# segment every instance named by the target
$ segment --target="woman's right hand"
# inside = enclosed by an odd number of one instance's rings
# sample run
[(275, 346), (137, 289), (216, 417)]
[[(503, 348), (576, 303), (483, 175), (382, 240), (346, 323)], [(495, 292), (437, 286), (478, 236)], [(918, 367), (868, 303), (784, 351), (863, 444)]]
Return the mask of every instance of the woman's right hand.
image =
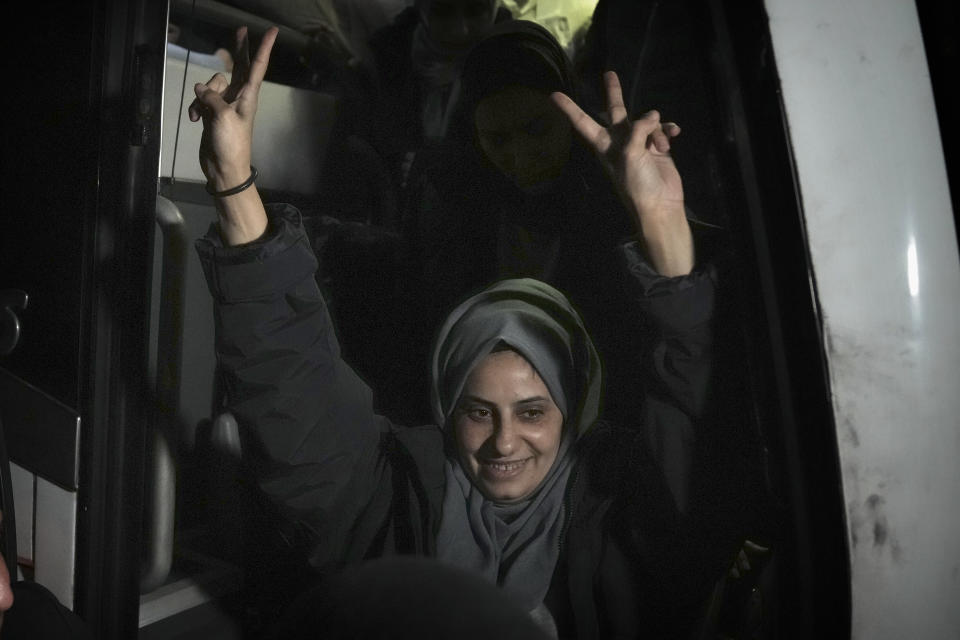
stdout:
[[(198, 83), (194, 88), (196, 98), (189, 107), (189, 119), (194, 122), (202, 119), (203, 129), (199, 153), (201, 167), (210, 187), (215, 191), (223, 191), (243, 184), (251, 176), (251, 152), (254, 121), (257, 108), (259, 91), (268, 65), (270, 53), (279, 31), (275, 26), (266, 31), (252, 64), (249, 58), (249, 41), (246, 26), (237, 30), (237, 48), (231, 82), (221, 73), (217, 73), (206, 84)], [(263, 234), (267, 226), (267, 218), (255, 186), (232, 195), (216, 198), (222, 236), (226, 244), (233, 245), (254, 241)]]
[(249, 42), (246, 26), (237, 30), (237, 47), (234, 70), (229, 84), (222, 72), (215, 74), (206, 84), (198, 83), (194, 86), (196, 98), (189, 107), (189, 119), (194, 122), (202, 119), (204, 128), (200, 148), (200, 164), (205, 176), (214, 190), (220, 191), (243, 183), (249, 177), (253, 126), (257, 107), (259, 90), (267, 68), (270, 54), (278, 32), (275, 27), (266, 32), (252, 64), (249, 59)]

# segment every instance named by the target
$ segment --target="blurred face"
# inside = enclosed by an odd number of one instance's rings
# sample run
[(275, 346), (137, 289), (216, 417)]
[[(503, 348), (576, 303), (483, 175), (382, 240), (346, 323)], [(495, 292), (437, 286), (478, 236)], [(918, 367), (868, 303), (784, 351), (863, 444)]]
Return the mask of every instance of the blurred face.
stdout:
[(424, 0), (422, 11), (428, 34), (431, 40), (446, 49), (465, 50), (477, 42), (493, 24), (494, 18), (493, 3), (488, 0)]
[(530, 187), (559, 176), (569, 158), (571, 143), (571, 128), (565, 117), (543, 92), (528, 87), (516, 85), (487, 96), (478, 104), (474, 117), (479, 145), (486, 156), (498, 169), (520, 188)]
[[(11, 588), (9, 572), (3, 556), (0, 553), (0, 627), (2, 627), (4, 612), (12, 606), (13, 602), (13, 593)], [(2, 512), (0, 512), (0, 530), (2, 530)]]
[(524, 357), (513, 351), (498, 351), (490, 354), (475, 367), (468, 377), (460, 402), (454, 413), (455, 438), (461, 463), (471, 479), (487, 498), (499, 502), (519, 501), (531, 495), (545, 477), (556, 459), (562, 436), (563, 416), (537, 372)]

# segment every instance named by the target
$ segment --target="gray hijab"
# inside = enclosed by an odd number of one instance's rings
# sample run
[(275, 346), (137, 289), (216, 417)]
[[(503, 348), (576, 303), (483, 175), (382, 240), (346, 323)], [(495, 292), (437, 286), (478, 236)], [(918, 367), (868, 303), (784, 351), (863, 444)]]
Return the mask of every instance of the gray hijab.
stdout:
[(432, 406), (436, 422), (446, 428), (472, 369), (500, 343), (505, 343), (532, 363), (564, 417), (564, 432), (556, 460), (539, 487), (524, 501), (502, 505), (487, 499), (470, 480), (455, 453), (450, 453), (445, 464), (446, 486), (437, 544), (438, 558), (449, 564), (477, 572), (510, 592), (527, 610), (539, 609), (549, 586), (559, 554), (560, 537), (566, 518), (564, 496), (575, 459), (573, 443), (595, 422), (599, 411), (601, 372), (598, 356), (577, 312), (560, 292), (545, 283), (530, 279), (502, 280), (464, 302), (449, 315), (438, 335), (432, 357)]

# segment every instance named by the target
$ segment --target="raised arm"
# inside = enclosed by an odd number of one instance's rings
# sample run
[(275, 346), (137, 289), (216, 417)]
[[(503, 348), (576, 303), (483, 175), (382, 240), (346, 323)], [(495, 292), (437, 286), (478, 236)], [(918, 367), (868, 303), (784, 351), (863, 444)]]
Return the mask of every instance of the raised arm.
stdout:
[(238, 31), (237, 66), (231, 83), (220, 74), (194, 88), (198, 98), (190, 107), (191, 119), (204, 121), (200, 160), (214, 195), (219, 221), (196, 245), (214, 302), (218, 371), (224, 383), (228, 407), (240, 425), (244, 459), (261, 488), (302, 536), (296, 541), (310, 546), (312, 563), (322, 565), (342, 561), (351, 545), (369, 544), (370, 533), (356, 526), (389, 476), (388, 462), (383, 459), (381, 441), (393, 426), (374, 411), (371, 390), (344, 361), (326, 305), (315, 280), (317, 263), (297, 209), (280, 204), (264, 207), (254, 185), (228, 195), (216, 194), (245, 183), (250, 175), (251, 140), (258, 95), (277, 30), (268, 30), (252, 64), (247, 64), (245, 28)]
[(694, 271), (694, 246), (685, 210), (682, 181), (670, 154), (671, 139), (681, 132), (675, 123), (661, 123), (659, 114), (653, 110), (634, 122), (629, 119), (616, 73), (608, 71), (604, 76), (607, 93), (609, 127), (601, 125), (561, 92), (550, 96), (608, 172), (638, 231), (638, 242), (623, 246), (623, 257), (628, 274), (626, 292), (653, 330), (636, 373), (642, 388), (643, 410), (640, 422), (648, 449), (661, 467), (680, 512), (688, 511), (697, 429), (705, 410), (712, 357), (711, 328), (714, 291), (713, 272), (707, 265)]
[(268, 66), (270, 54), (278, 32), (276, 26), (269, 29), (264, 36), (252, 64), (249, 58), (249, 41), (246, 26), (237, 31), (237, 52), (234, 70), (230, 81), (221, 73), (216, 74), (205, 84), (199, 83), (194, 86), (196, 98), (189, 107), (189, 118), (194, 122), (203, 119), (203, 129), (200, 150), (200, 164), (208, 183), (208, 189), (217, 194), (230, 193), (215, 197), (222, 239), (229, 246), (247, 243), (260, 238), (267, 228), (267, 217), (255, 185), (230, 194), (252, 177), (251, 156), (252, 136), (260, 88)]
[(618, 77), (614, 71), (604, 73), (610, 126), (601, 126), (564, 93), (556, 92), (551, 95), (553, 101), (567, 117), (574, 129), (594, 152), (611, 177), (624, 204), (632, 216), (648, 259), (657, 272), (665, 276), (689, 275), (694, 265), (693, 241), (685, 213), (682, 181), (670, 155), (670, 138), (680, 134), (680, 128), (674, 123), (661, 123), (659, 113), (653, 110), (635, 122), (629, 119)]

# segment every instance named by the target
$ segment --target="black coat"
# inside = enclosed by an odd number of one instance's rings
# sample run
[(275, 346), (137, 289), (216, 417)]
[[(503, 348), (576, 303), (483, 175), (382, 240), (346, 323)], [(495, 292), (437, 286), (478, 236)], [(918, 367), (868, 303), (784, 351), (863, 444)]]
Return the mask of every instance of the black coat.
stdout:
[[(372, 391), (340, 357), (335, 330), (314, 279), (316, 260), (293, 207), (270, 207), (270, 230), (262, 241), (237, 247), (222, 247), (215, 228), (197, 246), (215, 303), (216, 349), (231, 410), (239, 421), (244, 454), (260, 489), (295, 527), (315, 569), (329, 571), (374, 556), (399, 553), (433, 555), (444, 490), (444, 439), (438, 426), (400, 427), (373, 411)], [(677, 636), (698, 618), (699, 608), (737, 549), (732, 542), (711, 538), (701, 516), (689, 510), (682, 487), (661, 471), (664, 456), (685, 455), (672, 449), (693, 445), (710, 368), (710, 324), (714, 284), (709, 270), (678, 278), (660, 278), (641, 262), (634, 247), (622, 251), (638, 309), (661, 328), (662, 339), (648, 353), (643, 422), (675, 435), (674, 446), (650, 445), (642, 431), (598, 423), (578, 442), (578, 462), (568, 489), (569, 522), (561, 540), (561, 554), (546, 601), (564, 638)]]

